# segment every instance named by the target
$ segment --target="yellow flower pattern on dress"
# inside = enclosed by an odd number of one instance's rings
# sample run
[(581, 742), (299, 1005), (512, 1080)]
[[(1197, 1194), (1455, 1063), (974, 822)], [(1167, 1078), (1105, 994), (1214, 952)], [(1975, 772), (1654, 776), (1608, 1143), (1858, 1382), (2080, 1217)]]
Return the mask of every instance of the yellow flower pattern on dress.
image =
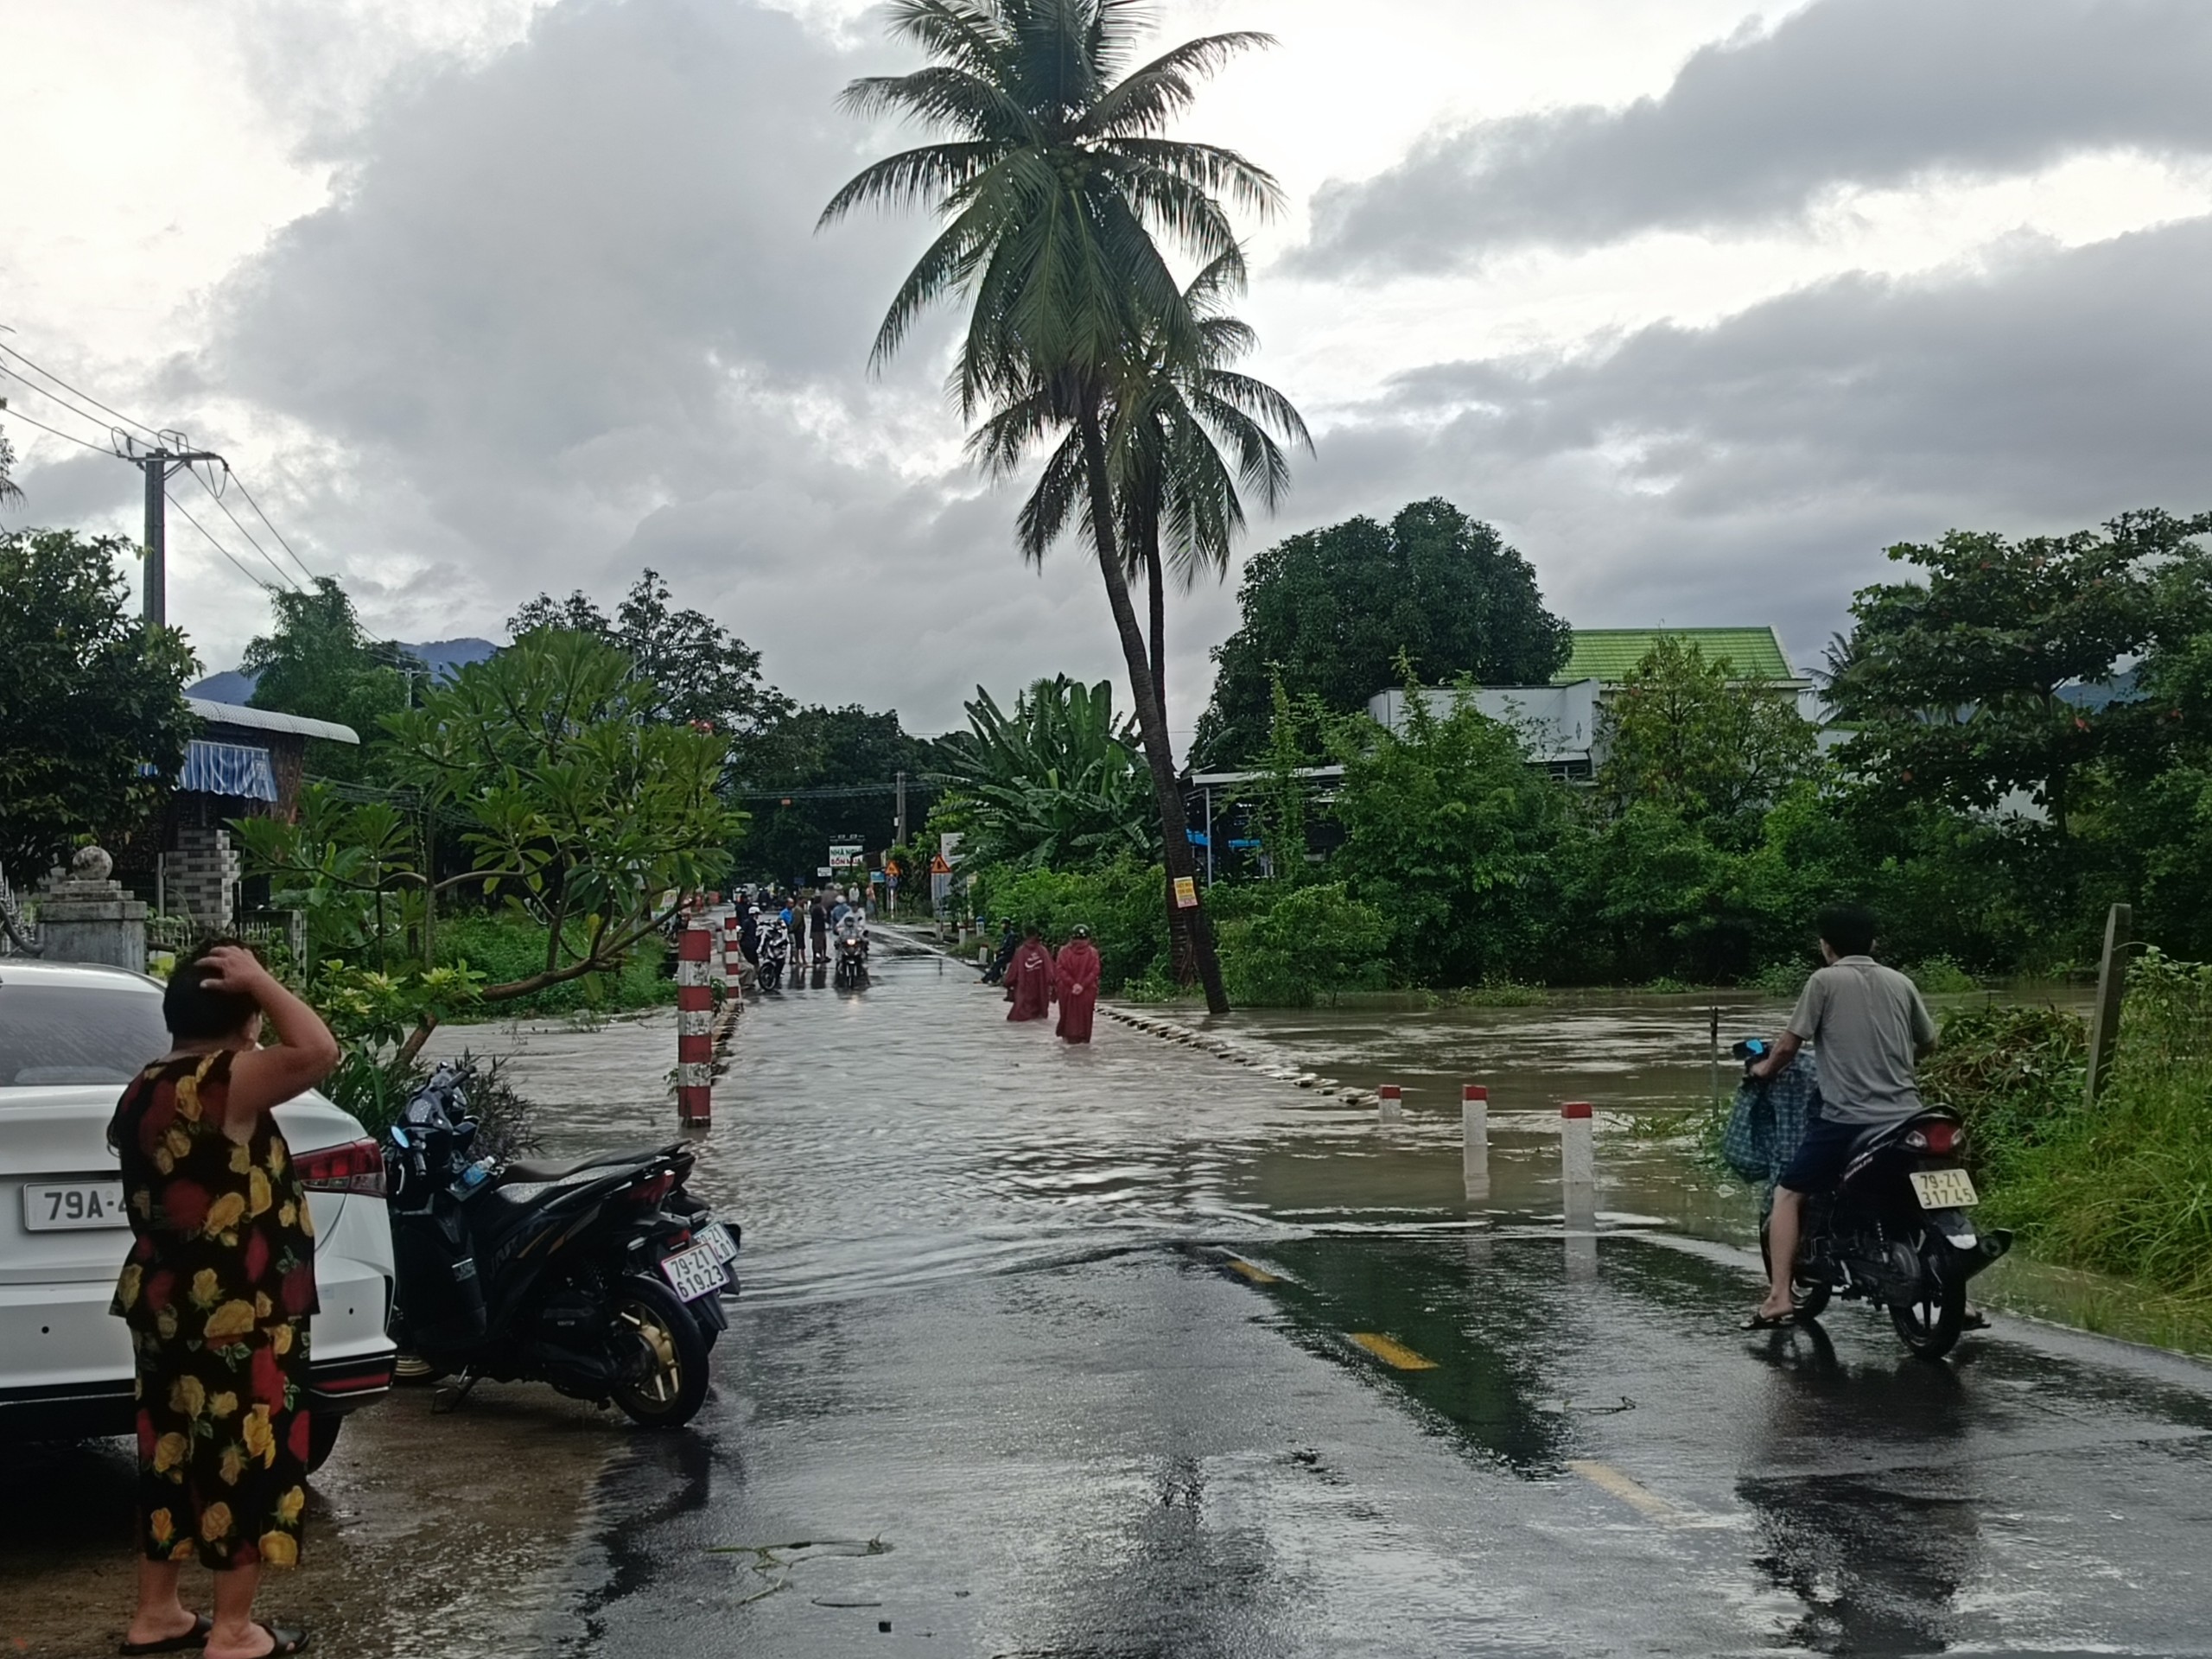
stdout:
[(258, 1563), (287, 1567), (299, 1560), (311, 1426), (307, 1414), (311, 1316), (316, 1310), (313, 1231), (303, 1187), (273, 1116), (260, 1113), (248, 1124), (228, 1123), (230, 1052), (160, 1061), (138, 1075), (118, 1104), (113, 1128), (133, 1241), (110, 1308), (129, 1325), (135, 1357), (133, 1393), (137, 1420), (142, 1553), (154, 1561), (197, 1560), (217, 1570)]

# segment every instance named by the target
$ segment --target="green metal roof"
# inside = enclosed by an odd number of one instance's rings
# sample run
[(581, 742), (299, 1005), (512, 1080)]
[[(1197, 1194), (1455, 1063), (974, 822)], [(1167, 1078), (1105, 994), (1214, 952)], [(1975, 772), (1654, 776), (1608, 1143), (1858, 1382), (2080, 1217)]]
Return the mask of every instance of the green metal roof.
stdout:
[(1726, 657), (1736, 678), (1777, 680), (1798, 678), (1772, 626), (1644, 629), (1574, 629), (1569, 658), (1552, 680), (1557, 685), (1592, 678), (1609, 683), (1623, 683), (1661, 637), (1676, 638), (1698, 645), (1707, 661)]

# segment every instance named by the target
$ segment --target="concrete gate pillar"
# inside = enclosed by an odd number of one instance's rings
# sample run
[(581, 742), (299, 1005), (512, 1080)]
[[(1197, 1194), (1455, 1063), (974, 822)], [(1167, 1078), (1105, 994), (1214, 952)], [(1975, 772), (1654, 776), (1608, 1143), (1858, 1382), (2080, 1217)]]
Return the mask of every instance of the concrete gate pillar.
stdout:
[(43, 884), (40, 913), (43, 958), (48, 961), (106, 963), (143, 973), (147, 964), (147, 906), (127, 893), (111, 875), (112, 860), (99, 847), (79, 849), (67, 873), (56, 868)]
[(235, 917), (241, 871), (240, 859), (224, 827), (186, 824), (177, 828), (177, 849), (165, 855), (166, 899), (173, 912), (187, 915), (201, 928), (217, 932), (231, 928)]

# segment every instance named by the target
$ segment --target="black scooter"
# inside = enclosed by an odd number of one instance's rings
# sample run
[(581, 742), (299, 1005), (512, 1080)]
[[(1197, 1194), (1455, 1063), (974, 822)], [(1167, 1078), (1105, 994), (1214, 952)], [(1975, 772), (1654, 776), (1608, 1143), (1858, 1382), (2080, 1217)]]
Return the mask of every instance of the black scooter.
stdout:
[(641, 1426), (673, 1427), (690, 1420), (705, 1398), (710, 1346), (728, 1324), (721, 1297), (735, 1292), (739, 1229), (715, 1220), (708, 1205), (684, 1192), (693, 1155), (682, 1143), (553, 1166), (477, 1156), (459, 1073), (442, 1065), (386, 1133), (385, 1167), (397, 1274), (391, 1327), (395, 1341), (439, 1375), (459, 1373), (462, 1397), (478, 1379), (543, 1381), (567, 1395), (616, 1405)]
[[(1886, 1308), (1898, 1337), (1916, 1356), (1934, 1360), (1948, 1354), (1963, 1332), (1968, 1280), (2007, 1253), (2013, 1236), (2002, 1230), (1978, 1232), (1969, 1213), (1980, 1198), (1965, 1164), (1967, 1130), (1956, 1114), (1936, 1108), (1896, 1125), (1877, 1127), (1860, 1138), (1834, 1193), (1807, 1196), (1792, 1299), (1800, 1319), (1815, 1319), (1834, 1295), (1874, 1302)], [(1736, 1044), (1732, 1052), (1749, 1069), (1768, 1052), (1763, 1040)], [(1770, 1264), (1766, 1224), (1762, 1221), (1762, 1257)]]

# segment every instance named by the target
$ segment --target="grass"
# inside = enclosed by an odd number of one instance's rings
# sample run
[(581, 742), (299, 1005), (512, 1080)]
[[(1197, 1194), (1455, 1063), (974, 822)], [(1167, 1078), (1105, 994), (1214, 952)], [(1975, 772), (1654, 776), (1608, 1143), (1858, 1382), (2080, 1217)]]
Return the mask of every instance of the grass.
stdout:
[[(666, 946), (657, 938), (650, 938), (634, 949), (619, 971), (591, 974), (520, 998), (482, 1005), (479, 1018), (500, 1019), (588, 1012), (611, 1014), (674, 1002), (674, 982), (660, 973)], [(436, 951), (442, 965), (465, 961), (492, 985), (525, 978), (544, 968), (546, 931), (509, 914), (474, 914), (455, 917), (440, 924)], [(584, 938), (579, 928), (573, 936), (579, 948)]]

